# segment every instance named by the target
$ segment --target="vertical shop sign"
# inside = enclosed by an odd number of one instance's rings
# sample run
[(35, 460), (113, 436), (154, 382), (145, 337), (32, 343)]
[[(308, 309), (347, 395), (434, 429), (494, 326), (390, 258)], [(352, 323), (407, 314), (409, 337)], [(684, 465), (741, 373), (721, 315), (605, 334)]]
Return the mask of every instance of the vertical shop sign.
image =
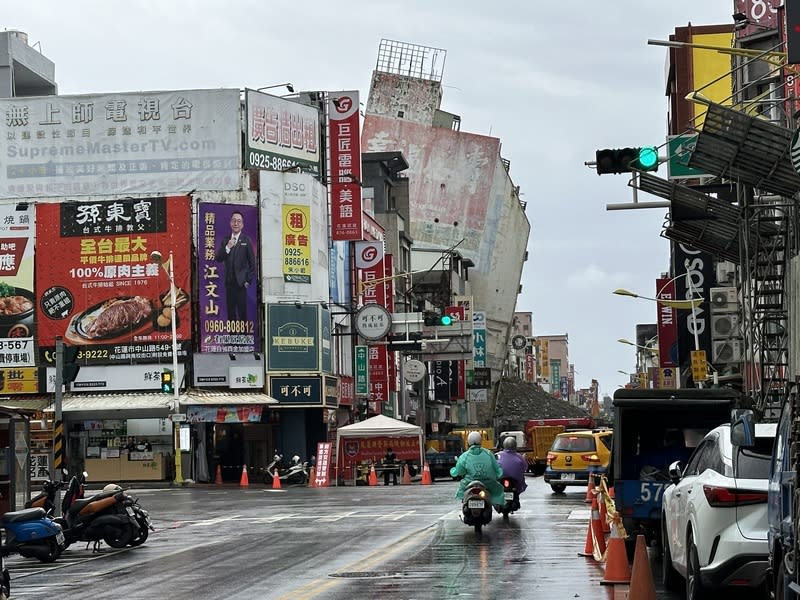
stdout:
[(177, 196), (86, 202), (43, 203), (36, 205), (37, 237), (36, 265), (37, 325), (40, 359), (45, 364), (54, 364), (55, 338), (60, 335), (68, 345), (80, 346), (77, 359), (84, 364), (155, 362), (171, 359), (172, 353), (170, 286), (167, 264), (159, 265), (150, 260), (151, 253), (157, 250), (166, 262), (172, 254), (176, 294), (176, 333), (180, 355), (185, 356), (191, 339), (190, 264), (189, 246), (191, 217), (188, 196)]
[(474, 311), (473, 316), (473, 361), (475, 367), (486, 367), (486, 315), (485, 311)]
[(306, 205), (287, 205), (282, 205), (283, 274), (285, 282), (302, 283), (311, 283), (311, 220), (310, 215), (311, 207)]
[(34, 238), (35, 224), (33, 204), (10, 205), (0, 206), (0, 301), (3, 309), (0, 324), (0, 363), (5, 367), (33, 366), (35, 362), (34, 329), (35, 298), (34, 293)]
[(361, 184), (361, 163), (359, 115), (359, 95), (357, 91), (335, 92), (329, 94), (329, 124), (331, 188), (331, 239), (335, 241), (361, 240), (363, 234)]
[[(359, 241), (354, 244), (356, 255), (356, 267), (358, 271), (358, 281), (364, 284), (361, 300), (364, 305), (375, 304), (386, 307), (386, 285), (381, 281), (385, 276), (383, 241)], [(385, 345), (370, 345), (368, 354), (369, 360), (369, 392), (370, 402), (380, 403), (388, 400), (389, 381), (388, 366), (388, 353)]]
[(201, 203), (199, 207), (198, 258), (199, 333), (200, 351), (209, 353), (252, 352), (261, 347), (258, 320), (257, 294), (259, 267), (258, 207), (244, 205)]
[[(658, 310), (657, 328), (659, 352), (659, 367), (664, 368), (675, 367), (678, 363), (678, 349), (677, 310), (673, 307), (668, 306), (658, 303)], [(661, 300), (676, 300), (675, 293), (675, 282), (668, 279), (656, 279), (656, 299)]]
[(316, 478), (314, 482), (314, 487), (329, 487), (330, 480), (329, 479), (330, 468), (332, 453), (332, 442), (318, 442), (315, 470), (315, 474)]
[(368, 375), (368, 367), (367, 346), (363, 345), (359, 345), (355, 347), (355, 396), (366, 396), (369, 394)]

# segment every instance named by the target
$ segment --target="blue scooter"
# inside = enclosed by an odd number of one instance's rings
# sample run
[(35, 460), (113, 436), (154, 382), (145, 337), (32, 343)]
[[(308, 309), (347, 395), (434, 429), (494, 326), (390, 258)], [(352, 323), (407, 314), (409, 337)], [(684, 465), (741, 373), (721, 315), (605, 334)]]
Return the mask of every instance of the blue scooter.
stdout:
[(24, 557), (34, 557), (45, 563), (52, 563), (59, 557), (65, 546), (65, 538), (61, 525), (46, 516), (44, 508), (27, 508), (18, 511), (6, 512), (0, 519), (0, 523), (5, 530), (2, 548), (2, 555), (7, 556), (12, 553), (18, 553)]

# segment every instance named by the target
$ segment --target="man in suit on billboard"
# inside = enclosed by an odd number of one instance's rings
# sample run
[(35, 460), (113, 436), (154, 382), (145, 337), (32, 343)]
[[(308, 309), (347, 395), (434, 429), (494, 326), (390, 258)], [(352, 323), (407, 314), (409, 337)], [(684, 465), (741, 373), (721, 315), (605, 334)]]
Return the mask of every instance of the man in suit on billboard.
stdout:
[(247, 313), (247, 293), (255, 278), (256, 268), (255, 254), (252, 240), (243, 232), (244, 220), (241, 212), (237, 211), (232, 213), (230, 222), (231, 234), (225, 238), (215, 256), (215, 260), (225, 264), (225, 283), (227, 314), (229, 320), (248, 320)]

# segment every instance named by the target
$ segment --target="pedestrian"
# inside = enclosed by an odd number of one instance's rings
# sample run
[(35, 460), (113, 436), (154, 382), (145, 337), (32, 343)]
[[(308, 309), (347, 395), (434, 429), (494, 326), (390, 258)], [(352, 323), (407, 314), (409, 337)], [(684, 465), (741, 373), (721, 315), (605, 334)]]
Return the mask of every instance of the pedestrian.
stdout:
[(396, 469), (397, 457), (393, 452), (391, 447), (388, 447), (383, 460), (384, 470), (384, 485), (388, 487), (390, 474), (393, 479), (393, 485), (397, 486), (397, 473)]
[(231, 233), (225, 237), (215, 256), (215, 260), (224, 264), (224, 274), (227, 314), (228, 320), (247, 321), (247, 296), (248, 288), (253, 284), (256, 274), (256, 263), (253, 241), (243, 232), (244, 220), (242, 213), (235, 210), (231, 215), (230, 223)]

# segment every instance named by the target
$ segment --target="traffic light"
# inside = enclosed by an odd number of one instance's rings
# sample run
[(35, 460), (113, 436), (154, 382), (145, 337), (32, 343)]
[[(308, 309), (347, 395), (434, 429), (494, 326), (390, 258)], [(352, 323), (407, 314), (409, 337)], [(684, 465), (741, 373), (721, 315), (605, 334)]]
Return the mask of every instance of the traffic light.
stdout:
[(425, 312), (424, 315), (424, 324), (427, 326), (451, 326), (453, 323), (453, 318), (449, 315), (432, 312)]
[(174, 391), (174, 386), (173, 371), (165, 369), (161, 374), (161, 391), (164, 393), (168, 393), (172, 394)]
[(800, 63), (800, 5), (796, 2), (783, 2), (785, 12), (786, 24), (786, 42), (787, 64), (796, 64)]
[(80, 369), (80, 365), (76, 363), (79, 347), (75, 346), (71, 346), (63, 345), (63, 351), (62, 374), (62, 384), (70, 384), (76, 379)]
[(647, 146), (645, 147), (629, 147), (618, 149), (601, 149), (596, 151), (596, 167), (598, 175), (624, 173), (635, 171), (658, 171), (658, 152), (656, 147)]

